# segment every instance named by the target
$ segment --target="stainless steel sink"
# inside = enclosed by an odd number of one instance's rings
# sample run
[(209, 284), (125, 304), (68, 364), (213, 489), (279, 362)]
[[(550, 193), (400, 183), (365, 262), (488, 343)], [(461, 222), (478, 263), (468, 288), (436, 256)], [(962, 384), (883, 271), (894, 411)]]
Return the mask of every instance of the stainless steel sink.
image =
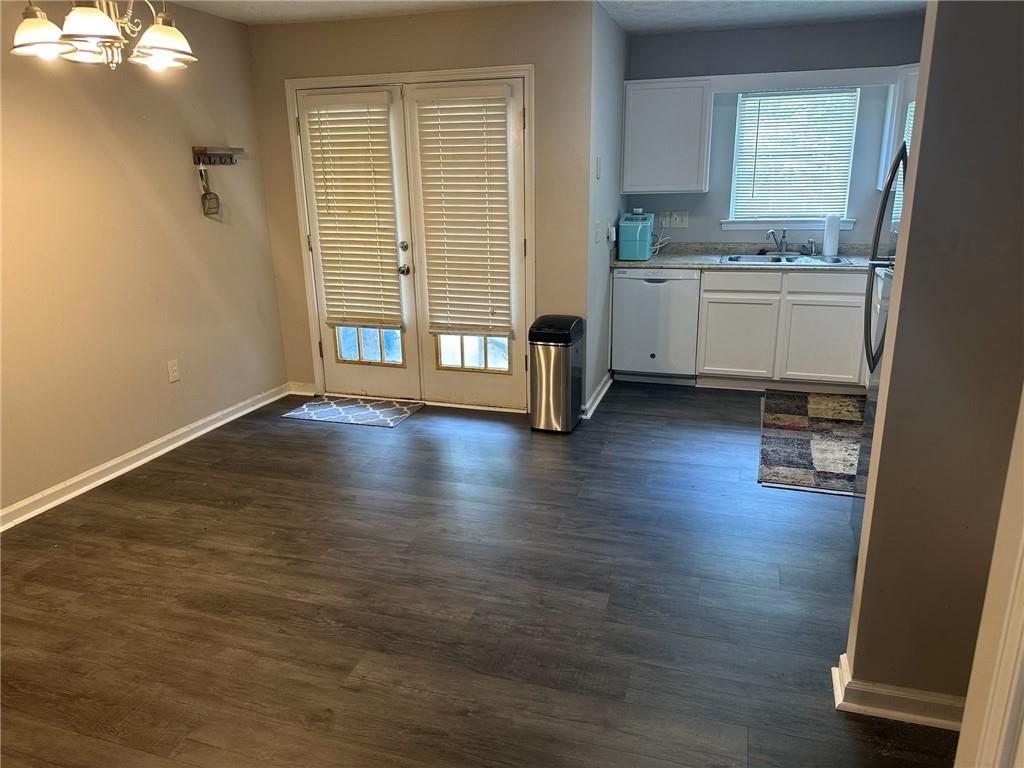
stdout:
[(792, 257), (784, 257), (781, 255), (769, 255), (732, 255), (724, 256), (720, 259), (720, 263), (753, 264), (770, 264), (785, 263), (791, 261)]
[(771, 252), (766, 254), (752, 255), (729, 255), (720, 257), (720, 263), (743, 264), (787, 264), (811, 266), (819, 265), (838, 265), (851, 264), (850, 260), (844, 257), (809, 256), (791, 252)]

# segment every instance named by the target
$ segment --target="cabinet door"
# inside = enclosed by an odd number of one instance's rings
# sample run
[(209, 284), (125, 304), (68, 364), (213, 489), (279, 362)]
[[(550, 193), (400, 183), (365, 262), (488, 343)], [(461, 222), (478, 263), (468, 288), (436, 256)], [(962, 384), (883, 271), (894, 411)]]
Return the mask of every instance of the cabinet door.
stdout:
[(705, 293), (701, 302), (698, 353), (698, 372), (702, 374), (760, 378), (769, 378), (773, 375), (780, 299), (779, 295), (761, 294), (727, 294)]
[(633, 81), (626, 83), (622, 191), (627, 192), (706, 192), (708, 188), (708, 167), (712, 98), (709, 80), (688, 80)]
[(788, 296), (783, 300), (779, 336), (776, 378), (800, 380), (857, 384), (861, 378), (862, 337), (863, 333), (863, 297), (858, 295), (807, 295), (803, 296)]

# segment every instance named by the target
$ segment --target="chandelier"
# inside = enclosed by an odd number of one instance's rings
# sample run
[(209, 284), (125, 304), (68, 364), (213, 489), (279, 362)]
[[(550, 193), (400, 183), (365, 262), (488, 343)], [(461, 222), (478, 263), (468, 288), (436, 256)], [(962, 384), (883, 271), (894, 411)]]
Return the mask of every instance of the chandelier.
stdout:
[[(112, 71), (122, 62), (122, 52), (130, 38), (137, 38), (143, 26), (142, 20), (134, 18), (135, 0), (127, 0), (123, 14), (114, 0), (98, 0), (94, 2), (73, 2), (62, 29), (47, 19), (45, 12), (30, 2), (22, 14), (23, 19), (15, 33), (11, 54), (53, 60), (58, 57), (78, 63), (105, 63)], [(174, 19), (164, 10), (158, 13), (149, 0), (142, 0), (153, 15), (153, 22), (139, 38), (128, 60), (148, 67), (154, 71), (185, 68), (189, 63), (197, 61), (186, 38), (175, 26)]]

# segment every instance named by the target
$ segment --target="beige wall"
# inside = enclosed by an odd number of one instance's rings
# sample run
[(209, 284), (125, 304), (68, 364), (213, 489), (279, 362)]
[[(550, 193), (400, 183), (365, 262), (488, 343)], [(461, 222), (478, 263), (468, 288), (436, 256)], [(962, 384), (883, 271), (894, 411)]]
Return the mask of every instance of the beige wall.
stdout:
[[(615, 224), (622, 209), (621, 182), (622, 114), (627, 52), (626, 34), (600, 5), (595, 4), (593, 12), (591, 74), (589, 212), (587, 274), (587, 362), (585, 400), (593, 394), (607, 375), (610, 364), (610, 313), (611, 309), (610, 246), (604, 233), (608, 225)], [(601, 178), (597, 178), (597, 160), (601, 158)]]
[(259, 136), (264, 149), (263, 162), (270, 235), (277, 280), (288, 377), (297, 381), (313, 381), (306, 299), (292, 165), (284, 83), (287, 78), (368, 74), (526, 64), (535, 66), (536, 194), (536, 307), (538, 314), (551, 311), (586, 315), (587, 191), (591, 17), (590, 3), (562, 2), (502, 6), (415, 16), (377, 18), (325, 23), (251, 27)]
[[(127, 62), (116, 70), (2, 55), (2, 332), (2, 504), (11, 504), (234, 403), (286, 382), (266, 224), (253, 106), (248, 35), (244, 26), (182, 8), (171, 8), (201, 61), (186, 71), (157, 74)], [(199, 188), (189, 150), (193, 144), (244, 146), (248, 153), (238, 166), (211, 171), (213, 189), (221, 195), (223, 220), (204, 219), (199, 208)], [(0, 3), (2, 38), (7, 47), (20, 20), (21, 3)], [(41, 4), (58, 25), (69, 7), (65, 2)], [(182, 381), (168, 384), (165, 361), (179, 358)]]
[(883, 364), (875, 447), (848, 653), (854, 679), (960, 696), (966, 691), (983, 602), (1024, 372), (1024, 269), (1021, 220), (1024, 203), (1024, 64), (1020, 43), (1024, 6), (1014, 3), (939, 3), (930, 7), (926, 36), (907, 196), (909, 211), (899, 254), (887, 342), (891, 351)]

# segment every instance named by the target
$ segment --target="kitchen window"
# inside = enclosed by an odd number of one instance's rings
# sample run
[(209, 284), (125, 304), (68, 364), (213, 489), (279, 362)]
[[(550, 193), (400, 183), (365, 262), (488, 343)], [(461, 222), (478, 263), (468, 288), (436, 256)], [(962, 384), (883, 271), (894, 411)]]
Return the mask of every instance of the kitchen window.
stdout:
[(738, 97), (731, 200), (730, 221), (722, 224), (767, 221), (788, 221), (821, 224), (825, 216), (834, 213), (846, 218), (860, 92), (858, 88), (806, 91), (741, 93)]
[[(893, 195), (894, 197), (892, 219), (895, 223), (901, 220), (904, 190), (904, 173), (901, 171), (898, 175), (896, 181)], [(906, 111), (903, 129), (903, 139), (909, 152), (910, 148), (915, 108), (915, 101), (911, 101), (908, 106)]]

